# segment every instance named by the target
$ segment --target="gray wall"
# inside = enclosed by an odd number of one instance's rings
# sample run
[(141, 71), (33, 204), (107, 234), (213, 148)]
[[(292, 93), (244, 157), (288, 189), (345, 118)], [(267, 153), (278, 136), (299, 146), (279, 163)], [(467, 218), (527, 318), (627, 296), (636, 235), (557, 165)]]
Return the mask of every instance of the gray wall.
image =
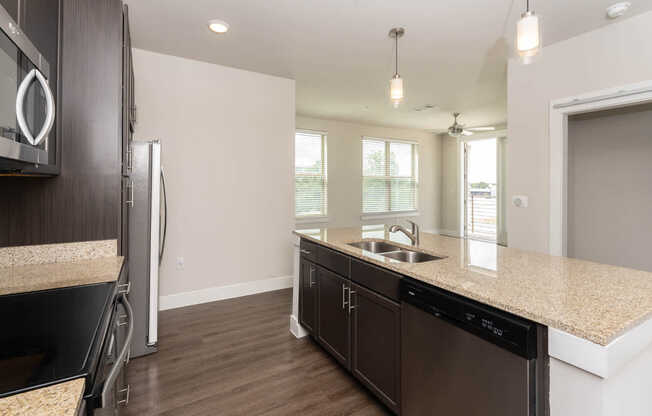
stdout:
[(595, 113), (568, 118), (568, 256), (605, 263), (652, 271), (651, 238), (652, 234), (652, 107), (648, 105)]

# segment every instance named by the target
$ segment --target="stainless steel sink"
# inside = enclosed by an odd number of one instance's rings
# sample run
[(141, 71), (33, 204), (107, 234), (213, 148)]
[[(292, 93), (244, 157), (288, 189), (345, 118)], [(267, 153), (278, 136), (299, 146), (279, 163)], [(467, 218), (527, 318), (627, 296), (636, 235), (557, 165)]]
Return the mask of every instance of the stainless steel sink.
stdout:
[(359, 242), (349, 243), (348, 245), (367, 251), (378, 254), (397, 251), (404, 250), (404, 249), (398, 246), (384, 242), (380, 241), (361, 241)]
[(403, 250), (401, 251), (395, 251), (391, 252), (379, 253), (383, 256), (396, 260), (409, 263), (418, 263), (436, 260), (440, 260), (445, 257), (440, 257), (421, 252)]
[(422, 252), (414, 251), (382, 241), (362, 241), (358, 242), (350, 243), (348, 245), (373, 253), (381, 255), (398, 261), (410, 263), (418, 263), (442, 259), (445, 257), (439, 257)]

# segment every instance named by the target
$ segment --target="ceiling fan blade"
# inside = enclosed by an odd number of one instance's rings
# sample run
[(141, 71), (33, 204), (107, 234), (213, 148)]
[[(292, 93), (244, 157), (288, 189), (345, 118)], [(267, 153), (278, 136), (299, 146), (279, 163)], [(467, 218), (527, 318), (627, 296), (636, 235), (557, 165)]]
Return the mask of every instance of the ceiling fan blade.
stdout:
[(468, 128), (465, 130), (474, 131), (494, 131), (496, 128), (492, 126), (484, 126), (480, 127), (474, 127)]

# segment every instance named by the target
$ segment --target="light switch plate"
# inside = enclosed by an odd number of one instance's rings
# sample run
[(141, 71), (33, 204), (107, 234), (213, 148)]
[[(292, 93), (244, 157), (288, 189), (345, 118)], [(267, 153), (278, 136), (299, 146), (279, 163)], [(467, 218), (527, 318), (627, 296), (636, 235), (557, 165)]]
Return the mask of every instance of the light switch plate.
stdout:
[(527, 208), (528, 206), (528, 196), (516, 195), (512, 197), (512, 202), (515, 207), (522, 208)]

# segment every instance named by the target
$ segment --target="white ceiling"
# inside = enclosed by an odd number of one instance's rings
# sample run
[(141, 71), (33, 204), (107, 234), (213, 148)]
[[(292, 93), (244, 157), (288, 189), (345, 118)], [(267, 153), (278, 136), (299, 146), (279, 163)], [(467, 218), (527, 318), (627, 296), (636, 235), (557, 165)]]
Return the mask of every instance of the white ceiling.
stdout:
[[(182, 0), (128, 0), (133, 43), (135, 47), (274, 75), (296, 79), (297, 113), (302, 115), (442, 131), (452, 122), (451, 111), (462, 111), (461, 123), (471, 126), (504, 123), (506, 119), (506, 60), (512, 53), (514, 26), (524, 7), (524, 0)], [(547, 0), (531, 2), (543, 23), (544, 44), (557, 42), (613, 22), (606, 18), (605, 8), (617, 0)], [(388, 99), (389, 80), (393, 72), (393, 41), (388, 38), (389, 28), (404, 26), (407, 32), (400, 42), (400, 72), (405, 81), (406, 101), (399, 109), (392, 109)], [(216, 35), (207, 30), (207, 21), (213, 18), (226, 20), (232, 28), (226, 35)], [(633, 5), (626, 18), (652, 9), (652, 0), (631, 0)], [(436, 105), (440, 109), (418, 112), (413, 109), (426, 104)]]

